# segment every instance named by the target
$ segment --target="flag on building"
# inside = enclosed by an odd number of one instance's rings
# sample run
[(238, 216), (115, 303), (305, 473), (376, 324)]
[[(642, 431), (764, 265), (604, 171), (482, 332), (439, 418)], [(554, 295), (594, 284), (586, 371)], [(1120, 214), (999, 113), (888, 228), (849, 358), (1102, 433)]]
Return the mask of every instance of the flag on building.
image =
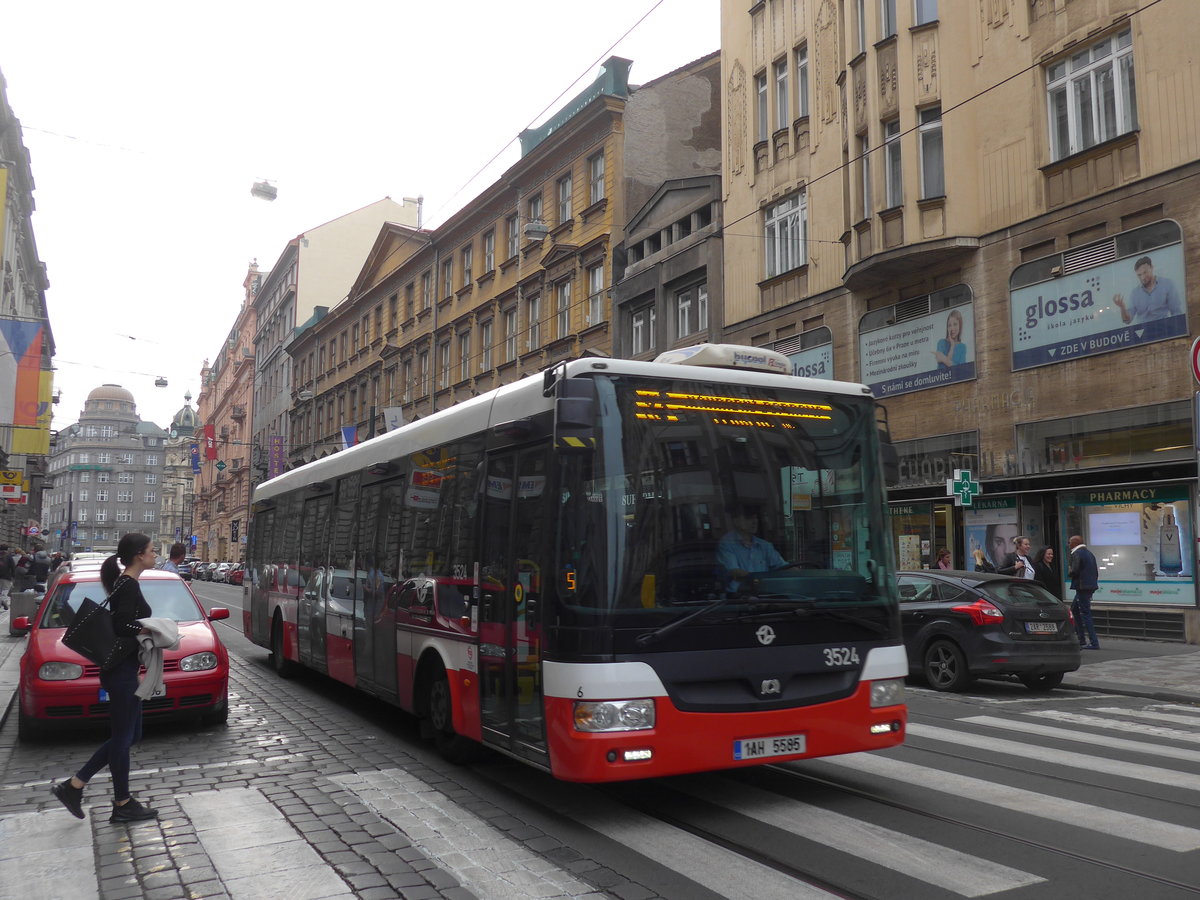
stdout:
[(403, 407), (384, 407), (384, 427), (385, 431), (394, 431), (404, 424)]
[(203, 426), (203, 438), (205, 447), (204, 458), (207, 460), (214, 460), (218, 458), (216, 443), (215, 424), (207, 424)]
[(15, 428), (13, 432), (12, 445), (12, 453), (19, 454), (48, 456), (50, 451), (50, 429), (52, 417), (52, 396), (53, 372), (49, 370), (40, 370), (39, 375), (35, 425)]
[(342, 426), (341, 430), (343, 446), (343, 450), (356, 445), (358, 443), (357, 432), (357, 426)]
[(0, 318), (0, 422), (11, 423), (18, 433), (22, 428), (37, 428), (44, 327), (41, 321)]
[(189, 450), (192, 473), (195, 474), (199, 474), (201, 470), (200, 465), (200, 452), (198, 443), (191, 443)]

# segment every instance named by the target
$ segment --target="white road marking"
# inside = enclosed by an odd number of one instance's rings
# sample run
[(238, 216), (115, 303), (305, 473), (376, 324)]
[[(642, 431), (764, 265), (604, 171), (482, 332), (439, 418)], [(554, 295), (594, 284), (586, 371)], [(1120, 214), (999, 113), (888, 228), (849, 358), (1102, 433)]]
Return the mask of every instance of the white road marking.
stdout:
[(1200, 743), (1200, 733), (1123, 720), (1108, 719), (1079, 713), (1051, 710), (1040, 710), (1026, 713), (1026, 715), (1110, 730), (1125, 731), (1144, 735), (1171, 739), (1183, 742)]
[(1032, 734), (1118, 749), (1125, 749), (1150, 755), (1193, 762), (1200, 761), (1197, 751), (1164, 745), (1146, 743), (1109, 736), (1027, 722), (1001, 719), (989, 716), (976, 716), (957, 720), (961, 722)]

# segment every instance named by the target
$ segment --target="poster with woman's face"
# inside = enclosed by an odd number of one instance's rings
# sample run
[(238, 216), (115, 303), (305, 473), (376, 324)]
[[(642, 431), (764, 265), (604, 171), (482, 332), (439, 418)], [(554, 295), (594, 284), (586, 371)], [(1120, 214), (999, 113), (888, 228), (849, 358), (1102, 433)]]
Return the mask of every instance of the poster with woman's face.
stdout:
[(974, 549), (981, 549), (985, 557), (993, 566), (1000, 566), (1006, 555), (1013, 550), (1013, 539), (1020, 533), (1015, 500), (976, 500), (977, 506), (964, 511), (964, 519), (967, 559), (966, 568), (974, 568)]
[(976, 375), (973, 303), (968, 302), (939, 312), (859, 333), (861, 378), (879, 398), (974, 379)]

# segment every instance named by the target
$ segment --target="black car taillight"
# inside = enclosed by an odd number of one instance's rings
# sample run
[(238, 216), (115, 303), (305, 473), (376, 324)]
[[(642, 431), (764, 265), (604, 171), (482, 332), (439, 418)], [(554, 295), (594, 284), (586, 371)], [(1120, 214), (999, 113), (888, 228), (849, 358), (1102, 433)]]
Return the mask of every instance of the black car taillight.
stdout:
[(1004, 617), (1003, 612), (991, 602), (984, 598), (979, 598), (974, 603), (960, 605), (952, 607), (952, 611), (969, 616), (974, 624), (978, 626), (1000, 623)]

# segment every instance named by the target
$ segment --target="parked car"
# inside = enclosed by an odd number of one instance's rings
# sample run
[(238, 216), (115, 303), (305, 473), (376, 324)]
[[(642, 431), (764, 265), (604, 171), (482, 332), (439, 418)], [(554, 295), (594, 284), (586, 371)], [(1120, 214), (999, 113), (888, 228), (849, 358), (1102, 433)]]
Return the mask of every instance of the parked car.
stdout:
[(212, 581), (213, 575), (218, 563), (214, 562), (207, 562), (202, 565), (198, 572), (198, 576), (201, 580), (208, 581)]
[(226, 574), (226, 583), (233, 585), (240, 586), (243, 584), (245, 571), (245, 567), (243, 563), (238, 563), (232, 567)]
[(190, 581), (193, 577), (193, 571), (195, 564), (200, 560), (196, 557), (185, 557), (179, 567), (179, 573), (185, 581)]
[(227, 573), (231, 569), (233, 564), (226, 562), (222, 562), (217, 564), (212, 573), (210, 580), (217, 582), (225, 582)]
[[(30, 634), (20, 664), (18, 695), (18, 735), (22, 740), (32, 738), (52, 724), (105, 720), (110, 706), (99, 681), (99, 667), (63, 645), (61, 639), (72, 616), (86, 595), (98, 600), (106, 596), (96, 568), (64, 573), (43, 600), (35, 617), (17, 617), (15, 627)], [(164, 650), (164, 684), (161, 692), (143, 702), (144, 716), (198, 716), (204, 724), (221, 724), (228, 718), (229, 656), (211, 622), (229, 618), (228, 608), (214, 607), (207, 614), (189, 587), (177, 574), (152, 569), (142, 574), (138, 582), (154, 616), (174, 619), (179, 625), (181, 641), (177, 650)]]
[(195, 580), (202, 580), (202, 570), (209, 564), (202, 560), (198, 560), (192, 564), (191, 567), (192, 578)]
[(902, 628), (911, 674), (922, 677), (937, 691), (962, 691), (975, 677), (1014, 676), (1033, 691), (1048, 691), (1059, 685), (1066, 673), (1080, 668), (1081, 654), (1070, 609), (1037, 583), (1012, 577), (951, 570), (935, 572), (922, 570), (897, 573)]

